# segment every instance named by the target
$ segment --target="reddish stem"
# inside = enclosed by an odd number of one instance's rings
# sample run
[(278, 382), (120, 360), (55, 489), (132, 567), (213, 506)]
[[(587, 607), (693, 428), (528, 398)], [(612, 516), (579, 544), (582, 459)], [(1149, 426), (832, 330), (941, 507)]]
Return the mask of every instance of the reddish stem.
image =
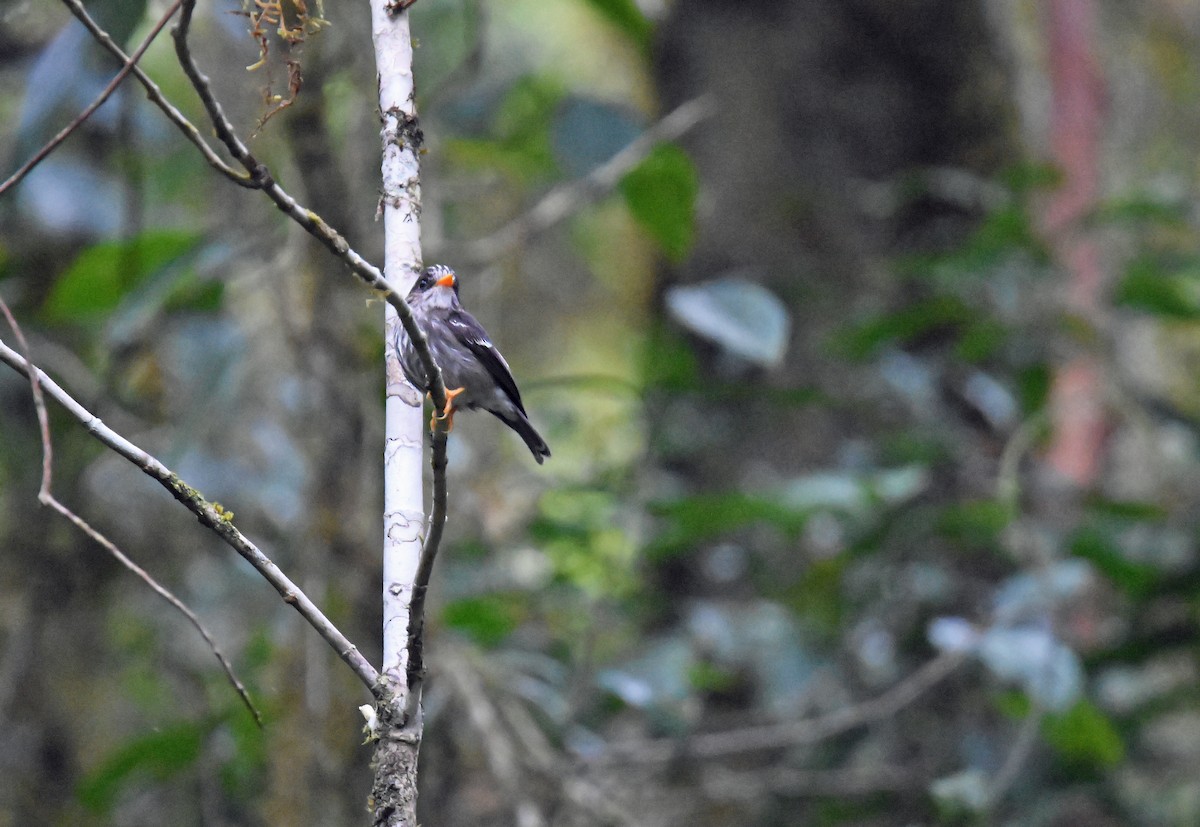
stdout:
[[(1080, 223), (1096, 208), (1100, 194), (1101, 133), (1104, 125), (1105, 91), (1102, 72), (1094, 51), (1095, 7), (1093, 0), (1048, 0), (1046, 21), (1050, 53), (1051, 111), (1049, 130), (1052, 156), (1064, 179), (1045, 208), (1043, 227), (1068, 278), (1066, 298), (1068, 311), (1095, 325), (1101, 310), (1106, 280), (1098, 243), (1084, 231)], [(1051, 468), (1078, 487), (1092, 486), (1100, 472), (1105, 430), (1101, 364), (1094, 355), (1080, 355), (1058, 369), (1052, 386), (1051, 403), (1054, 437), (1046, 458)]]

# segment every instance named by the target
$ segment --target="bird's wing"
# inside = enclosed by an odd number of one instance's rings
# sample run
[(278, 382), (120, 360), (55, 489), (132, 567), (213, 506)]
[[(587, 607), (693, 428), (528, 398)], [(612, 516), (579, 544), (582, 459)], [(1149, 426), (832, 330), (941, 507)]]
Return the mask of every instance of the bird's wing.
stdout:
[(521, 412), (525, 412), (518, 388), (507, 362), (490, 340), (482, 327), (474, 317), (464, 310), (455, 310), (447, 315), (447, 325), (460, 343), (466, 346), (484, 367), (494, 380)]

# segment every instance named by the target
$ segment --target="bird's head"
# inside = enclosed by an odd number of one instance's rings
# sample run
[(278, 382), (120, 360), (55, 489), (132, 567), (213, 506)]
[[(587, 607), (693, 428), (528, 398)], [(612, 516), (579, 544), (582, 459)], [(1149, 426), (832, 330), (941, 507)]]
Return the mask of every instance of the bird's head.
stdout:
[(429, 309), (455, 306), (458, 298), (459, 284), (454, 270), (447, 265), (436, 264), (423, 270), (409, 293), (408, 302), (412, 305)]

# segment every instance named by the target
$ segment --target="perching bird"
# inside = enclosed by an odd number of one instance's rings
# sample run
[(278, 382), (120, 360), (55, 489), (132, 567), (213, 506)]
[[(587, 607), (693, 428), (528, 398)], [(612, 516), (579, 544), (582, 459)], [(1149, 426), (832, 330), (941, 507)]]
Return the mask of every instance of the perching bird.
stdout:
[[(422, 272), (406, 299), (442, 373), (447, 392), (447, 408), (441, 415), (449, 418), (451, 428), (455, 410), (483, 408), (500, 419), (521, 436), (540, 465), (551, 454), (548, 446), (530, 423), (509, 366), (477, 320), (461, 306), (458, 293), (459, 285), (453, 269), (444, 265), (432, 265)], [(429, 385), (425, 371), (408, 336), (397, 326), (397, 347), (405, 376), (417, 388), (428, 391)]]

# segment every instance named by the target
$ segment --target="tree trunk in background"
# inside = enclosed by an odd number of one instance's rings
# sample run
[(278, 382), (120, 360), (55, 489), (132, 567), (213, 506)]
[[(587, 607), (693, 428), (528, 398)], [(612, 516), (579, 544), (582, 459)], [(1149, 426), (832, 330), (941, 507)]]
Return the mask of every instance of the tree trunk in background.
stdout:
[[(667, 276), (666, 282), (687, 283), (706, 280), (732, 268), (753, 267), (759, 282), (777, 294), (793, 314), (792, 338), (783, 367), (760, 378), (764, 387), (814, 387), (832, 394), (836, 404), (805, 407), (747, 404), (745, 399), (659, 399), (650, 421), (673, 422), (676, 405), (700, 405), (698, 421), (708, 423), (711, 441), (693, 433), (681, 448), (656, 446), (662, 461), (680, 469), (701, 489), (738, 487), (834, 464), (844, 439), (869, 430), (881, 414), (872, 400), (839, 411), (855, 392), (852, 371), (863, 369), (829, 357), (829, 334), (862, 311), (884, 309), (900, 287), (887, 271), (885, 259), (919, 243), (955, 241), (970, 215), (926, 201), (888, 215), (871, 209), (867, 185), (923, 168), (952, 166), (985, 175), (1013, 162), (1016, 121), (1008, 86), (981, 3), (958, 0), (809, 0), (802, 2), (679, 0), (663, 30), (656, 63), (666, 110), (703, 92), (712, 92), (721, 109), (714, 120), (682, 141), (697, 164), (701, 186), (696, 247), (686, 262)], [(704, 369), (719, 379), (715, 358)], [(728, 439), (741, 429), (746, 439)]]

